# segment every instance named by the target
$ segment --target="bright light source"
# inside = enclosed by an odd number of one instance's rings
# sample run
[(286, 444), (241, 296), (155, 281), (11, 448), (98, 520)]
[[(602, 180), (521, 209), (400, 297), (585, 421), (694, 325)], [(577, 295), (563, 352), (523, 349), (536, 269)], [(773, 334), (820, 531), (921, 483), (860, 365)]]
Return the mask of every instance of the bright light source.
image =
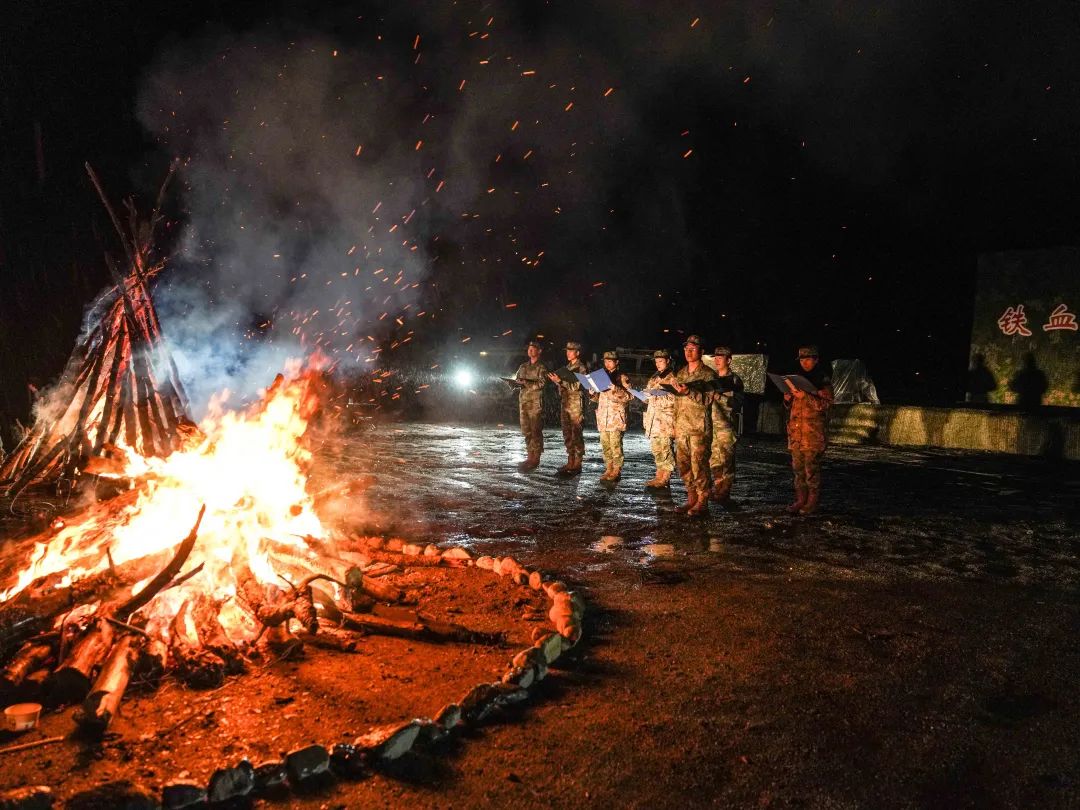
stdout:
[(474, 374), (470, 369), (464, 368), (459, 368), (454, 372), (453, 377), (456, 386), (462, 389), (467, 389), (474, 383)]

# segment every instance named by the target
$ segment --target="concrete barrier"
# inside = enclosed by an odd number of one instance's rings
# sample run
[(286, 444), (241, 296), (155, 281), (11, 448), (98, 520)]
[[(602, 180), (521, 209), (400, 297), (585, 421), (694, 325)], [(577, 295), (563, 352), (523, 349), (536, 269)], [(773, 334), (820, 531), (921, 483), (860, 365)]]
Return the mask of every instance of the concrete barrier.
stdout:
[[(835, 444), (880, 444), (894, 446), (927, 447), (983, 451), (1074, 460), (1080, 460), (1080, 411), (1073, 409), (1048, 409), (1043, 412), (1031, 413), (1002, 409), (955, 408), (900, 405), (837, 404), (830, 411), (829, 441)], [(769, 402), (762, 407), (758, 423), (759, 433), (784, 434), (786, 414), (779, 403)]]

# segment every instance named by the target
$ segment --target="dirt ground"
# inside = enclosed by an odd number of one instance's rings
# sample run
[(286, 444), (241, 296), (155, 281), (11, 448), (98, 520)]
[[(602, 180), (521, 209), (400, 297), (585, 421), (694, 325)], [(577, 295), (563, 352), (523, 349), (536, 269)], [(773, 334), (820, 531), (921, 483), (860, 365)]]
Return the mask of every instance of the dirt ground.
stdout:
[[(1079, 468), (1032, 460), (949, 453), (837, 447), (827, 453), (823, 512), (807, 519), (783, 513), (790, 486), (782, 444), (748, 438), (739, 444), (736, 508), (693, 522), (674, 512), (683, 490), (652, 496), (641, 485), (653, 473), (647, 444), (630, 434), (623, 480), (613, 487), (601, 485), (597, 437), (587, 434), (589, 456), (580, 479), (558, 479), (562, 437), (549, 430), (542, 467), (526, 475), (515, 470), (524, 448), (514, 426), (372, 425), (321, 449), (317, 485), (348, 475), (374, 475), (375, 483), (361, 496), (337, 505), (359, 529), (464, 546), (477, 553), (512, 554), (527, 565), (556, 573), (587, 596), (586, 640), (542, 682), (525, 708), (464, 736), (434, 754), (411, 754), (391, 772), (267, 806), (322, 807), (622, 806), (893, 807), (1074, 807), (1080, 805), (1080, 609)], [(63, 744), (3, 758), (0, 785), (50, 783), (65, 797), (88, 784), (123, 776), (153, 789), (185, 772), (197, 780), (243, 756), (261, 760), (310, 741), (347, 740), (375, 723), (431, 713), (476, 682), (498, 676), (511, 649), (446, 647), (375, 638), (356, 656), (315, 651), (303, 662), (273, 664), (214, 694), (174, 686), (128, 702), (112, 736), (99, 746)], [(453, 571), (430, 587), (431, 604), (461, 610), (452, 620), (526, 637), (521, 591), (487, 574), (457, 583)], [(66, 712), (18, 741), (69, 730)]]

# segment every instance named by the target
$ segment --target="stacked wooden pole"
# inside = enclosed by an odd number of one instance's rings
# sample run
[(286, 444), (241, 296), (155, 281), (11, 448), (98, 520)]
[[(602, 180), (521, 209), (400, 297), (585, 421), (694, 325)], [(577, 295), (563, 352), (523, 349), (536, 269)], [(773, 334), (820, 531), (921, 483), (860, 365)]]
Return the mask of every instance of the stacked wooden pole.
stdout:
[(162, 217), (161, 206), (170, 177), (166, 177), (149, 220), (140, 221), (132, 202), (125, 201), (128, 213), (127, 229), (122, 225), (89, 164), (86, 169), (120, 238), (124, 255), (123, 267), (109, 255), (105, 255), (114, 283), (99, 296), (88, 313), (88, 327), (79, 340), (55, 389), (49, 406), (39, 409), (33, 427), (0, 467), (0, 489), (13, 496), (30, 485), (76, 475), (92, 458), (100, 457), (119, 442), (145, 456), (165, 456), (175, 449), (181, 437), (181, 426), (188, 423), (186, 396), (173, 360), (162, 337), (161, 326), (150, 295), (149, 282), (164, 266), (154, 260), (153, 235)]

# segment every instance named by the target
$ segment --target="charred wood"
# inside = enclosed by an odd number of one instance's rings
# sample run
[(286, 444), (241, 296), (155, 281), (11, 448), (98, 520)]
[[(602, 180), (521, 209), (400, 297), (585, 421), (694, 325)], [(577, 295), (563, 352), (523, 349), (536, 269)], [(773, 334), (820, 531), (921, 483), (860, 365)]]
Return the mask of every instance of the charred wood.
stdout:
[(75, 719), (82, 728), (97, 733), (103, 732), (107, 727), (116, 713), (131, 678), (134, 655), (133, 647), (134, 641), (132, 635), (124, 635), (114, 645), (100, 672)]
[(21, 648), (7, 665), (0, 676), (0, 691), (10, 691), (21, 685), (30, 674), (43, 667), (54, 654), (54, 648), (52, 644), (28, 642)]
[(52, 673), (46, 684), (46, 690), (51, 701), (58, 703), (66, 703), (85, 698), (90, 690), (96, 670), (102, 663), (112, 648), (115, 636), (115, 628), (109, 622), (99, 619), (93, 622), (90, 627), (74, 644), (56, 671)]

